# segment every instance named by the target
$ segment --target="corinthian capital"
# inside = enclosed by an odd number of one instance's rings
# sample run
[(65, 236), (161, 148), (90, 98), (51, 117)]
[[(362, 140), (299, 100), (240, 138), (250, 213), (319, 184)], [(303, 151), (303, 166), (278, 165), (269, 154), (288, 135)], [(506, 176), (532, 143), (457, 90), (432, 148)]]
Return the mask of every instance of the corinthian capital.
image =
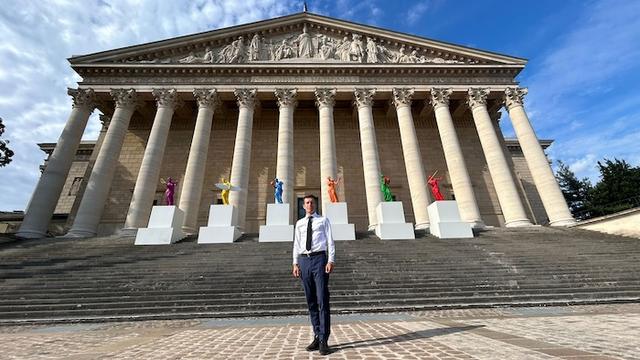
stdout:
[(328, 107), (332, 107), (335, 105), (335, 101), (336, 89), (328, 88), (316, 88), (315, 92), (316, 100), (316, 106), (321, 107), (325, 106)]
[(392, 101), (396, 108), (402, 106), (411, 106), (411, 103), (414, 92), (414, 89), (408, 88), (394, 88), (392, 92)]
[(505, 91), (505, 102), (508, 109), (515, 106), (523, 106), (524, 97), (528, 92), (528, 88), (521, 88), (507, 88)]
[(95, 95), (94, 90), (90, 88), (86, 89), (76, 89), (68, 88), (67, 92), (72, 98), (73, 103), (71, 108), (86, 108), (92, 112), (96, 105), (95, 99)]
[(358, 107), (371, 106), (373, 105), (373, 97), (377, 91), (372, 88), (358, 88), (354, 90), (355, 102)]
[(279, 108), (284, 106), (287, 107), (291, 106), (295, 107), (296, 103), (297, 89), (275, 89), (275, 95), (277, 99), (278, 104)]
[(436, 108), (442, 106), (449, 106), (449, 101), (451, 93), (452, 95), (453, 90), (449, 88), (431, 88), (431, 97), (430, 101), (433, 107)]
[(167, 107), (175, 109), (181, 105), (182, 101), (179, 96), (176, 89), (153, 89), (152, 94), (156, 99), (158, 107)]
[(470, 88), (468, 91), (468, 97), (467, 102), (470, 108), (472, 109), (478, 106), (486, 106), (487, 95), (489, 94), (489, 90), (485, 88)]
[(135, 90), (131, 88), (132, 89), (111, 89), (111, 94), (115, 101), (117, 107), (125, 108), (130, 107), (132, 108), (138, 106), (137, 98), (137, 94)]
[(237, 103), (239, 107), (243, 107), (254, 108), (256, 101), (257, 89), (237, 89), (233, 92), (237, 99)]
[(216, 89), (194, 89), (193, 93), (200, 108), (201, 107), (214, 109), (219, 103), (219, 99)]

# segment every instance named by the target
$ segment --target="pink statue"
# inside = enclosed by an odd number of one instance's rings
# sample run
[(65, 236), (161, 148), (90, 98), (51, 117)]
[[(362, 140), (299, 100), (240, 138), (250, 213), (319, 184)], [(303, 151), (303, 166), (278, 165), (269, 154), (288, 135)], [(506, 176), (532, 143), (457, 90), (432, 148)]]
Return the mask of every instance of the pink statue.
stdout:
[(336, 180), (329, 176), (327, 179), (328, 194), (331, 202), (333, 203), (337, 203), (339, 201), (338, 198), (336, 191), (336, 185), (337, 187), (339, 180), (340, 182), (340, 177)]
[(166, 181), (165, 180), (161, 178), (160, 180), (162, 184), (166, 185), (165, 198), (166, 205), (175, 205), (174, 200), (174, 198), (175, 188), (178, 182), (171, 179), (173, 178), (169, 177), (168, 177)]
[(435, 200), (438, 201), (444, 200), (444, 196), (441, 193), (439, 187), (438, 182), (442, 180), (442, 177), (436, 178), (435, 176), (437, 172), (436, 170), (433, 175), (429, 176), (428, 180), (427, 182), (430, 187), (430, 188)]

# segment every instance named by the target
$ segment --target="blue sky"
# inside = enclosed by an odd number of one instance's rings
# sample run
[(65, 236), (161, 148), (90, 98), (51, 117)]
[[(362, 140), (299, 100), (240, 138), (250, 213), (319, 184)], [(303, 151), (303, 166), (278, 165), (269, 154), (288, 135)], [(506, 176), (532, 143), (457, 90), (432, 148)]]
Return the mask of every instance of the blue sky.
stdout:
[[(307, 1), (310, 12), (528, 59), (529, 63), (517, 79), (530, 90), (526, 100), (526, 109), (539, 137), (556, 140), (549, 151), (550, 158), (563, 160), (580, 176), (597, 180), (596, 161), (606, 157), (624, 159), (634, 165), (640, 165), (640, 41), (640, 0), (598, 0), (528, 1), (486, 0), (364, 1), (340, 0), (336, 1)], [(0, 210), (24, 210), (39, 176), (39, 166), (45, 157), (35, 143), (56, 142), (70, 111), (70, 100), (65, 87), (74, 87), (79, 78), (68, 66), (68, 57), (265, 19), (302, 11), (302, 1), (278, 0), (163, 1), (151, 0), (78, 1), (74, 0), (26, 1), (8, 0), (0, 9), (0, 114), (7, 128), (3, 138), (10, 140), (16, 155), (9, 166), (0, 169), (4, 189), (0, 196)], [(90, 120), (84, 139), (95, 139), (99, 127), (97, 113)], [(506, 136), (514, 136), (508, 116), (503, 116), (501, 123)]]

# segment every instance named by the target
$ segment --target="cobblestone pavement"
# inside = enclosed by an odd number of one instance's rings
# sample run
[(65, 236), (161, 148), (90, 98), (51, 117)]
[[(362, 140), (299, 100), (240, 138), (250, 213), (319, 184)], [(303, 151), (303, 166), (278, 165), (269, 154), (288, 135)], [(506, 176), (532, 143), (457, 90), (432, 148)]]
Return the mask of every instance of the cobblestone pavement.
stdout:
[[(475, 309), (382, 314), (334, 315), (330, 343), (332, 350), (331, 359), (598, 359), (640, 359), (640, 304), (525, 308)], [(310, 359), (323, 358), (317, 352), (309, 353), (303, 349), (311, 340), (310, 328), (305, 317), (280, 317), (276, 318), (212, 319), (25, 326), (0, 326), (0, 359)]]

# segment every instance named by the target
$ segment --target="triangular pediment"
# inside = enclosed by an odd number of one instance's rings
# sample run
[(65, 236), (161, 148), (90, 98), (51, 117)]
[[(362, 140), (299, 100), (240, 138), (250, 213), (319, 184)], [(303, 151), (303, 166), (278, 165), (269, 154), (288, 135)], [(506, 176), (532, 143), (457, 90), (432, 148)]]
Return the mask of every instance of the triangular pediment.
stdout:
[(177, 64), (194, 65), (302, 63), (331, 64), (349, 63), (354, 64), (449, 64), (466, 65), (481, 64), (524, 65), (526, 60), (518, 58), (441, 42), (406, 34), (340, 20), (305, 12), (278, 18), (191, 35), (92, 54), (72, 57), (68, 60), (74, 65), (79, 64)]

